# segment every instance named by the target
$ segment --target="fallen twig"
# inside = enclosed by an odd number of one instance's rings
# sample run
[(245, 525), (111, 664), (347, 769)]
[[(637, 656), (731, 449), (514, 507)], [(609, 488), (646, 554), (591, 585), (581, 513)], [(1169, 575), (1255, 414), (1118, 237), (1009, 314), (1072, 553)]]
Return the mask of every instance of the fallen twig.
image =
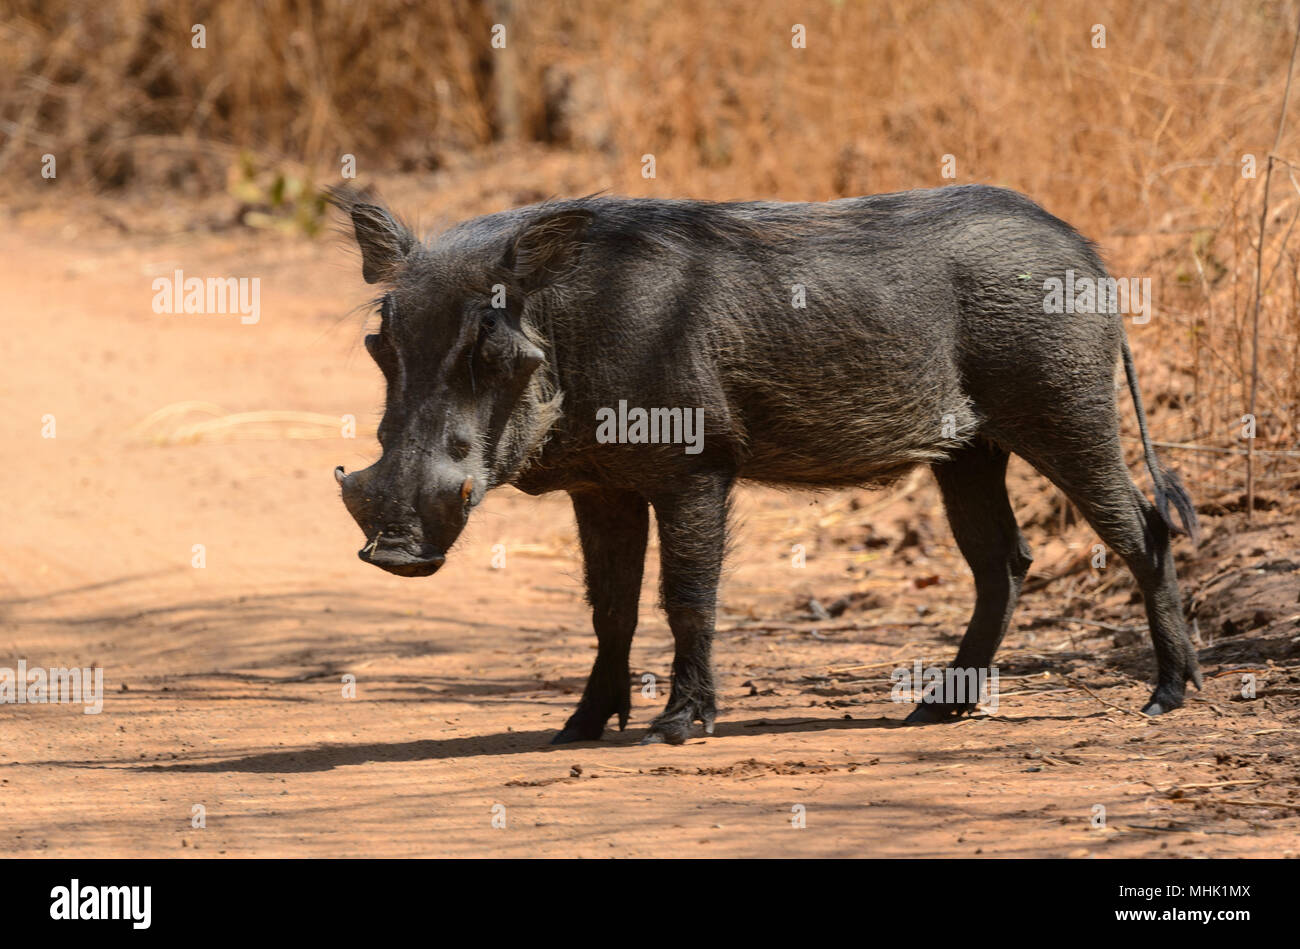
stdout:
[(1214, 803), (1258, 807), (1276, 807), (1300, 810), (1300, 803), (1268, 801), (1247, 801), (1228, 799), (1211, 799)]
[(1142, 713), (1131, 710), (1105, 700), (1100, 697), (1087, 686), (1081, 682), (1063, 675), (1060, 677), (1066, 682), (1075, 687), (1079, 688), (1101, 704), (1108, 707), (1137, 717), (1145, 721), (1148, 717)]
[(1037, 617), (1033, 621), (1034, 625), (1052, 623), (1072, 623), (1096, 627), (1109, 632), (1120, 633), (1143, 632), (1149, 629), (1148, 624), (1142, 624), (1131, 626), (1122, 626), (1078, 617), (1058, 616)]

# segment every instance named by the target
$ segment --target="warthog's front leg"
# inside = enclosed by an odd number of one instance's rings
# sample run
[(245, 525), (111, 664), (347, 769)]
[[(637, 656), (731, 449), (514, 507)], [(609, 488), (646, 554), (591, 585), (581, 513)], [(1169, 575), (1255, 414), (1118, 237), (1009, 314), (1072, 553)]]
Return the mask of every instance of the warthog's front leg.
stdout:
[(694, 476), (679, 481), (670, 492), (652, 498), (658, 523), (661, 552), (661, 597), (675, 641), (671, 695), (665, 710), (653, 721), (645, 742), (683, 743), (696, 720), (703, 722), (705, 731), (712, 734), (716, 712), (711, 653), (718, 583), (724, 550), (731, 475), (714, 473)]
[(584, 559), (586, 584), (598, 645), (597, 657), (578, 708), (552, 743), (599, 739), (610, 716), (618, 713), (620, 730), (626, 727), (630, 711), (629, 653), (637, 621), (638, 605), (648, 532), (648, 501), (632, 492), (576, 492), (572, 497)]

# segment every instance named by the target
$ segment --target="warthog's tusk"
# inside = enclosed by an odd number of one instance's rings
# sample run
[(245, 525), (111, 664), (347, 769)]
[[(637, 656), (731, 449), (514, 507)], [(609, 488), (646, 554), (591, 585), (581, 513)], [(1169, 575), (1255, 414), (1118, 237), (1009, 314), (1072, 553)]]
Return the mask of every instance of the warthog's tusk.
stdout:
[(473, 477), (466, 477), (460, 489), (460, 496), (463, 503), (468, 503), (472, 494), (473, 486)]

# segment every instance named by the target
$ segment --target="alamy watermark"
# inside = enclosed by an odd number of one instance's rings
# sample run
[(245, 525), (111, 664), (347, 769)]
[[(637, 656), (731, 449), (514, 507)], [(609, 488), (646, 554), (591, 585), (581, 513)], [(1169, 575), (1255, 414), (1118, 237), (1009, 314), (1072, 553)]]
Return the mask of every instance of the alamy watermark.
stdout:
[(152, 886), (105, 886), (83, 885), (79, 879), (73, 878), (68, 886), (56, 886), (51, 891), (50, 918), (56, 920), (122, 920), (131, 922), (133, 930), (150, 929)]
[(628, 408), (627, 400), (619, 400), (617, 410), (605, 406), (596, 410), (597, 429), (595, 438), (599, 444), (684, 444), (686, 454), (695, 455), (702, 451), (704, 432), (704, 408)]
[(1044, 313), (1101, 313), (1134, 314), (1133, 324), (1144, 324), (1150, 321), (1151, 314), (1151, 277), (1127, 278), (1076, 276), (1075, 270), (1067, 269), (1063, 280), (1054, 276), (1045, 280), (1042, 288), (1047, 291), (1044, 301)]
[(924, 666), (922, 660), (916, 659), (911, 667), (898, 667), (891, 672), (890, 679), (894, 684), (891, 689), (891, 702), (922, 704), (983, 705), (988, 712), (996, 712), (999, 706), (999, 674), (996, 666), (986, 667)]
[(0, 704), (84, 704), (84, 714), (98, 714), (103, 710), (103, 668), (56, 668), (28, 667), (25, 660), (19, 660), (17, 668), (0, 667)]
[(173, 276), (154, 278), (151, 287), (154, 292), (152, 304), (153, 312), (160, 314), (239, 314), (241, 323), (247, 325), (256, 324), (260, 319), (260, 277), (185, 277), (182, 270), (176, 270)]

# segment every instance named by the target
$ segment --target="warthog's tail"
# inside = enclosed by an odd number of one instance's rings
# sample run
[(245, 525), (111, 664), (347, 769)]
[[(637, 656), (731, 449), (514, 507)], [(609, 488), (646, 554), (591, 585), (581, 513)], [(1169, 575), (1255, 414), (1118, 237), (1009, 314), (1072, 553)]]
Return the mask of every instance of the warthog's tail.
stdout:
[[(1194, 505), (1179, 475), (1174, 471), (1161, 465), (1157, 457), (1149, 435), (1144, 407), (1139, 391), (1136, 371), (1126, 334), (1121, 330), (1122, 354), (1125, 373), (1135, 410), (1144, 451), (1145, 459), (1154, 487), (1156, 508), (1172, 532), (1187, 534), (1194, 543), (1199, 538), (1199, 525)], [(1177, 511), (1181, 527), (1172, 519), (1169, 509), (1171, 503)]]

